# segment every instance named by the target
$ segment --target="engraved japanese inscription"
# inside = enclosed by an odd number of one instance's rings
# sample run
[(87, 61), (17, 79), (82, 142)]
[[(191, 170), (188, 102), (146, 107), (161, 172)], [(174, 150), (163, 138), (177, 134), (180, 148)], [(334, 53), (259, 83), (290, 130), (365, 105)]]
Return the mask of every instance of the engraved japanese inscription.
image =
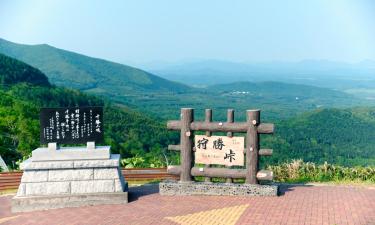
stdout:
[(67, 108), (42, 108), (40, 114), (40, 140), (41, 144), (56, 142), (60, 144), (78, 144), (92, 141), (99, 142), (103, 140), (103, 107), (71, 107)]
[(238, 137), (216, 136), (210, 136), (210, 137), (203, 135), (195, 135), (195, 163), (208, 164), (216, 164), (230, 166), (244, 166), (244, 137)]

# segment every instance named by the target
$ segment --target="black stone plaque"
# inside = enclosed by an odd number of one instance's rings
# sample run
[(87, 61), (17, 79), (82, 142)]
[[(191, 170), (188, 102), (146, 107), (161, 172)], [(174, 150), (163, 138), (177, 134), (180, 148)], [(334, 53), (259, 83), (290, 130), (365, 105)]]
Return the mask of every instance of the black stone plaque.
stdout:
[(61, 144), (81, 144), (92, 141), (99, 142), (103, 141), (103, 107), (70, 107), (68, 108), (42, 108), (40, 114), (40, 140), (41, 144), (45, 144), (55, 142)]

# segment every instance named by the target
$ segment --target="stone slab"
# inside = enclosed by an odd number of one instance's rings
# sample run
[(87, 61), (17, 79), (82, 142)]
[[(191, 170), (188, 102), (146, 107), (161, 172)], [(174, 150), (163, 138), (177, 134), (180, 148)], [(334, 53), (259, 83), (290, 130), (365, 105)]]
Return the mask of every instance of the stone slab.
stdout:
[(119, 192), (115, 193), (107, 193), (89, 194), (71, 195), (49, 196), (16, 197), (12, 197), (12, 212), (26, 212), (31, 211), (52, 209), (70, 207), (77, 207), (93, 205), (110, 204), (124, 204), (128, 203), (128, 192)]
[(74, 168), (100, 168), (115, 167), (119, 167), (120, 165), (120, 155), (118, 154), (111, 154), (111, 155), (110, 159), (106, 160), (78, 160), (74, 161)]
[(105, 179), (114, 179), (119, 178), (119, 172), (118, 168), (95, 168), (94, 171), (94, 179), (100, 179), (98, 180)]
[(70, 192), (70, 184), (69, 180), (64, 182), (51, 182), (31, 183), (25, 183), (26, 185), (26, 191), (25, 195), (28, 196), (50, 195), (69, 194)]
[(47, 148), (38, 148), (32, 151), (32, 158), (33, 162), (40, 161), (49, 161), (72, 160), (79, 160), (106, 159), (110, 159), (110, 146), (99, 146), (94, 149), (88, 149), (85, 147), (62, 147), (57, 150), (50, 150)]
[(237, 196), (278, 196), (278, 185), (262, 185), (228, 183), (217, 183), (195, 182), (189, 182), (167, 181), (159, 183), (159, 193), (162, 195), (214, 195)]
[(47, 182), (48, 180), (48, 171), (46, 170), (35, 170), (31, 171), (24, 171), (23, 175), (22, 173), (21, 183), (30, 182)]
[(72, 181), (71, 184), (71, 192), (72, 194), (91, 193), (96, 193), (111, 192), (115, 192), (115, 181), (114, 179), (112, 180), (97, 180), (77, 181)]
[[(77, 169), (49, 170), (48, 173), (48, 181), (67, 181), (86, 180), (92, 180), (93, 178), (93, 170), (95, 169), (89, 168), (87, 169)], [(115, 168), (114, 168), (112, 169), (117, 169)]]
[(23, 162), (20, 166), (21, 170), (27, 171), (28, 170), (38, 170), (61, 169), (84, 168), (99, 168), (118, 167), (119, 165), (120, 155), (118, 154), (111, 154), (110, 158), (108, 159), (83, 160), (60, 161), (36, 161), (35, 162), (33, 158), (30, 158)]
[(17, 192), (17, 196), (25, 196), (26, 194), (26, 184), (21, 183), (18, 188)]
[(35, 170), (42, 169), (40, 170), (47, 169), (58, 169), (73, 168), (73, 161), (53, 161), (37, 162), (33, 162), (33, 160), (31, 157), (20, 164), (20, 169), (23, 170)]
[[(123, 184), (120, 179), (116, 179), (114, 180), (115, 192), (123, 192), (127, 190), (127, 186), (125, 188), (125, 184)], [(127, 185), (127, 182), (126, 184)]]

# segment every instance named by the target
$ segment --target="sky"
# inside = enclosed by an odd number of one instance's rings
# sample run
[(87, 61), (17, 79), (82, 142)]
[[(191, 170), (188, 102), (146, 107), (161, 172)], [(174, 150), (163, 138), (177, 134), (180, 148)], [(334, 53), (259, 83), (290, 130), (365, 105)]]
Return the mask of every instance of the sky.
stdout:
[(164, 0), (138, 0), (134, 1), (118, 0), (109, 0), (105, 1), (91, 0), (0, 0), (0, 37), (13, 42), (27, 44), (46, 44), (91, 56), (129, 64), (143, 64), (159, 62), (176, 62), (193, 59), (212, 59), (243, 62), (296, 61), (309, 59), (354, 62), (370, 59), (375, 61), (375, 1), (369, 0), (271, 0), (267, 1), (239, 0), (224, 1), (216, 0), (192, 0), (186, 1)]

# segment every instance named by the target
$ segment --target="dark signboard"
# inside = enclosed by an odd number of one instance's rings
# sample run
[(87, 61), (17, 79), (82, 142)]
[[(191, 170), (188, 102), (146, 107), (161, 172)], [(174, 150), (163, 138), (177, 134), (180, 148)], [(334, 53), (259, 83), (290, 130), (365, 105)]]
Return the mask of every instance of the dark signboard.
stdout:
[(40, 138), (41, 144), (45, 144), (53, 142), (61, 144), (82, 144), (91, 141), (99, 142), (103, 140), (103, 107), (71, 107), (67, 108), (42, 108), (40, 114), (40, 123), (41, 127), (40, 132)]

